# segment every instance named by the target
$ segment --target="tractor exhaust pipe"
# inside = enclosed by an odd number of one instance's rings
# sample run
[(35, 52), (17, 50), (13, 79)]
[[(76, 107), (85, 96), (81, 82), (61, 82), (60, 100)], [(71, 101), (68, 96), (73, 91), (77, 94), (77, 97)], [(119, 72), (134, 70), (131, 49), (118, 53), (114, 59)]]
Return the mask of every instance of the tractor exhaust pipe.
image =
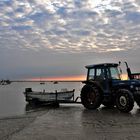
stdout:
[(127, 70), (127, 72), (129, 79), (133, 79), (132, 76), (130, 68), (128, 66), (127, 62), (125, 62)]

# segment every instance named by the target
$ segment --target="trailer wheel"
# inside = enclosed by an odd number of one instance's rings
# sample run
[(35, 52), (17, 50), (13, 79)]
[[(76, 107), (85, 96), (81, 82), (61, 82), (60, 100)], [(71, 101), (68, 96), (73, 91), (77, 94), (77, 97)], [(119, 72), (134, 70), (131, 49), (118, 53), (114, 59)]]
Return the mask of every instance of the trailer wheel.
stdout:
[(98, 87), (90, 85), (86, 85), (82, 88), (81, 93), (81, 101), (84, 107), (88, 109), (94, 109), (98, 108), (101, 104), (102, 100), (102, 95)]
[(120, 89), (117, 94), (116, 99), (116, 107), (122, 112), (129, 112), (133, 109), (134, 103), (134, 98), (132, 93), (128, 90), (124, 89)]

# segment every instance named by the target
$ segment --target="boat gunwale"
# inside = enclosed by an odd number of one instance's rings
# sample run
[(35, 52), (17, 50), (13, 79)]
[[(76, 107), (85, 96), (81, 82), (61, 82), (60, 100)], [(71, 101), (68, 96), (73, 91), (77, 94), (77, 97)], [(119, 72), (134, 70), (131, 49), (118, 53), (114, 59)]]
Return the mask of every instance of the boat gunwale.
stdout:
[(59, 91), (59, 93), (56, 89), (56, 92), (47, 92), (41, 91), (43, 92), (39, 91), (34, 91), (28, 92), (24, 92), (25, 95), (29, 95), (27, 94), (32, 95), (47, 95), (51, 94), (49, 95), (53, 94), (51, 95), (61, 94), (74, 93), (75, 91), (75, 89), (68, 91)]

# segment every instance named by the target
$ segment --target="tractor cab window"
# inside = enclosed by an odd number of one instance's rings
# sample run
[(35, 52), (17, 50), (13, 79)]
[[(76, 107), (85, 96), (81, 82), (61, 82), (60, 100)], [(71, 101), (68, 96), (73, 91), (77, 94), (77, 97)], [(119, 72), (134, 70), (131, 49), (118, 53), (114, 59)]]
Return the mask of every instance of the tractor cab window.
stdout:
[(88, 80), (94, 79), (95, 75), (95, 69), (89, 69), (89, 73)]
[(92, 80), (90, 79), (94, 80), (98, 80), (105, 79), (105, 72), (103, 68), (91, 68), (90, 70), (89, 68), (88, 79), (88, 80)]
[(103, 68), (97, 68), (96, 71), (96, 78), (105, 79), (105, 72)]
[(120, 75), (118, 70), (117, 67), (110, 67), (111, 80), (112, 79), (116, 79), (120, 80)]

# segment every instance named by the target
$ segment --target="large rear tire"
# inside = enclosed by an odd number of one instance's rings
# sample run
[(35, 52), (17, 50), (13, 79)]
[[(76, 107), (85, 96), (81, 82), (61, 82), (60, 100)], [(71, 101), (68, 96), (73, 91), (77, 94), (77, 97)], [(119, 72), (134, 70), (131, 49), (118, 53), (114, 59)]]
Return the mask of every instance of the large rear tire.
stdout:
[(81, 101), (84, 107), (88, 109), (95, 109), (99, 107), (101, 105), (102, 101), (102, 94), (100, 90), (97, 86), (87, 85), (86, 85), (82, 88), (81, 93)]
[(122, 112), (129, 112), (133, 109), (134, 103), (134, 98), (132, 93), (128, 90), (124, 89), (120, 89), (117, 94), (116, 99), (116, 107)]

